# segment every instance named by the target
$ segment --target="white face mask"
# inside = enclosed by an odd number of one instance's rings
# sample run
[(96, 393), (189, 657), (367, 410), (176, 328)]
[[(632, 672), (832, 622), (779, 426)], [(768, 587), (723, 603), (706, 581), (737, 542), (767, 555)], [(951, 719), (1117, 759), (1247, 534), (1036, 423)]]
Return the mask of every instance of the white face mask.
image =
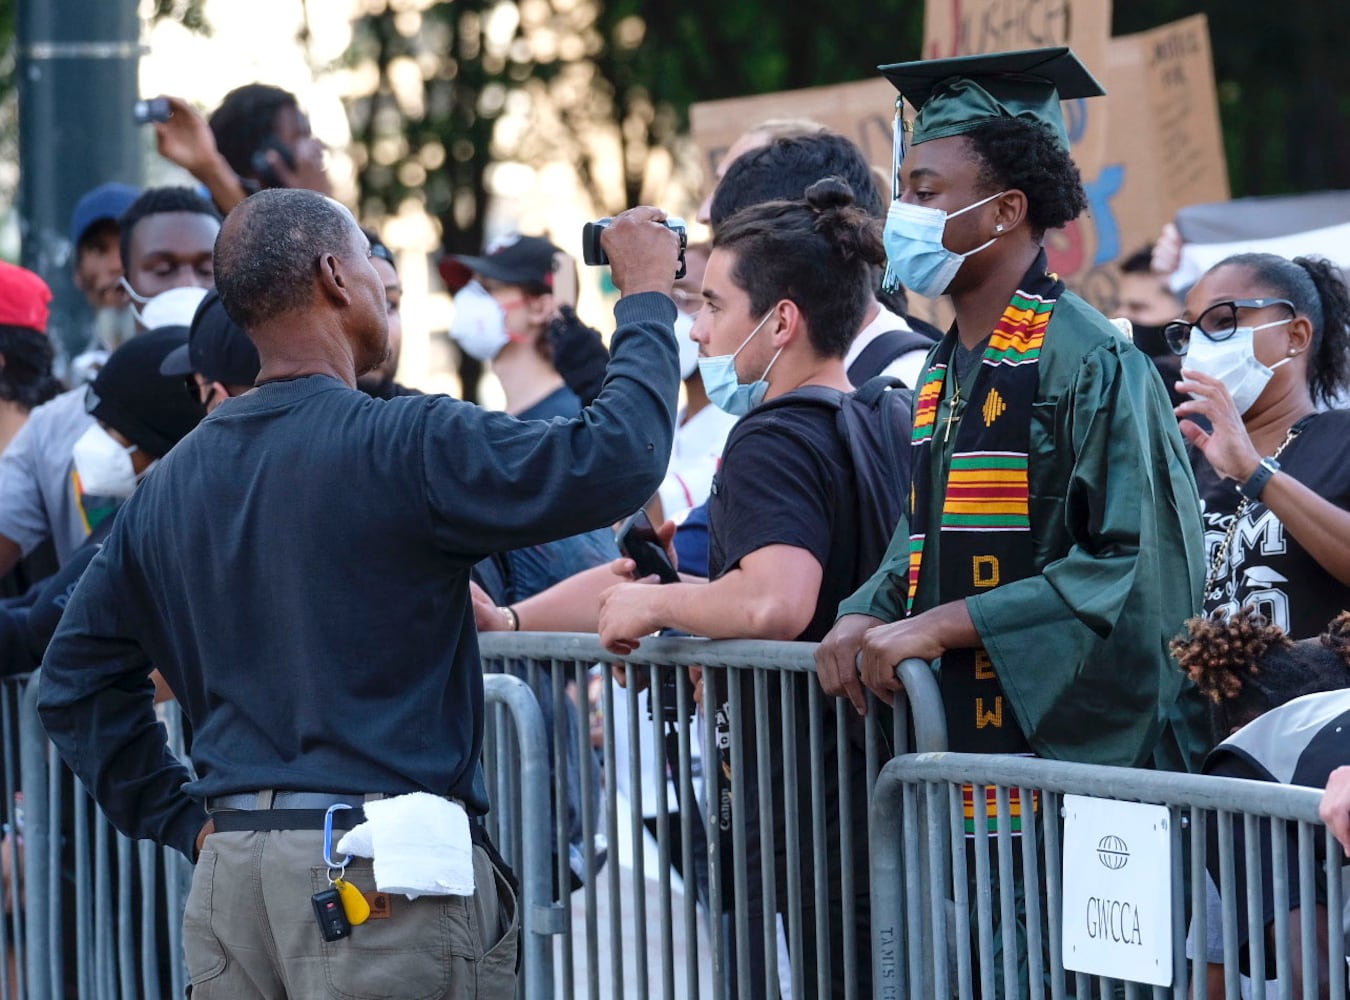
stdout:
[(124, 499), (130, 496), (136, 487), (138, 479), (131, 460), (131, 454), (139, 449), (135, 446), (124, 447), (115, 440), (97, 423), (86, 430), (73, 446), (73, 459), (83, 493), (92, 496)]
[(453, 297), (454, 313), (449, 333), (462, 350), (471, 357), (484, 362), (492, 361), (510, 340), (505, 328), (505, 313), (502, 307), (483, 285), (475, 280), (466, 285)]
[(129, 307), (137, 322), (147, 331), (167, 326), (190, 326), (198, 306), (207, 293), (207, 289), (196, 286), (182, 286), (169, 289), (151, 298), (147, 298), (137, 293), (123, 277), (121, 281), (133, 301), (142, 304), (140, 311), (133, 305)]
[(674, 324), (674, 330), (678, 348), (681, 376), (682, 380), (689, 380), (698, 369), (699, 347), (697, 343), (693, 341), (691, 335), (695, 322), (695, 316), (681, 312), (677, 317)]
[(1259, 361), (1254, 354), (1254, 333), (1259, 330), (1289, 324), (1290, 318), (1253, 327), (1238, 327), (1231, 336), (1220, 342), (1215, 342), (1198, 329), (1192, 332), (1183, 366), (1214, 378), (1223, 383), (1231, 395), (1240, 414), (1245, 414), (1259, 397), (1273, 376), (1274, 370), (1292, 359), (1287, 357), (1269, 367)]

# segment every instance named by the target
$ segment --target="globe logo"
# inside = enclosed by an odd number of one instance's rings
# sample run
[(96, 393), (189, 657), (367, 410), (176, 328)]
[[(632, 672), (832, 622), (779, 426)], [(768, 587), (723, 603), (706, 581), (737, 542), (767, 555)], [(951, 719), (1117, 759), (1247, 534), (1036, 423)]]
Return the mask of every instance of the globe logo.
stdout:
[(1101, 865), (1110, 870), (1119, 870), (1124, 868), (1128, 862), (1130, 856), (1127, 845), (1123, 839), (1115, 835), (1108, 835), (1101, 838), (1098, 845), (1097, 852)]

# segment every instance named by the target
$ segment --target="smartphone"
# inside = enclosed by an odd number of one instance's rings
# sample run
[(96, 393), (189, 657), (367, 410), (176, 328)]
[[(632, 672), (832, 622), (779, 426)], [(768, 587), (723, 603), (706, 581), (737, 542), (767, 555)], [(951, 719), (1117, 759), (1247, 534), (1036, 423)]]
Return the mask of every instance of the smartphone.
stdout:
[(661, 583), (679, 582), (679, 577), (658, 537), (656, 530), (644, 510), (639, 510), (620, 524), (616, 531), (616, 542), (622, 554), (636, 563), (638, 578), (656, 575)]
[(254, 172), (264, 187), (274, 188), (286, 185), (274, 169), (266, 153), (272, 150), (278, 152), (286, 166), (293, 171), (296, 167), (296, 160), (293, 150), (274, 136), (269, 136), (257, 150), (252, 154), (251, 163)]
[(136, 101), (133, 107), (133, 116), (137, 125), (145, 125), (154, 122), (166, 122), (172, 117), (172, 109), (166, 97), (158, 97), (151, 99), (144, 99)]

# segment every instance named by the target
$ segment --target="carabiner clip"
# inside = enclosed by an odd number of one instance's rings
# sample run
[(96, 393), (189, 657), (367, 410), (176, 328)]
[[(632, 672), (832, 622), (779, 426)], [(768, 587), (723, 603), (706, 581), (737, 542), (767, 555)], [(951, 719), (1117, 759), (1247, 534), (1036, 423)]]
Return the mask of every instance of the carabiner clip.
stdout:
[(332, 825), (334, 812), (353, 808), (349, 803), (335, 803), (327, 808), (324, 824), (324, 834), (323, 857), (325, 862), (330, 869), (344, 869), (352, 859), (352, 855), (346, 855), (343, 861), (335, 862), (332, 858)]

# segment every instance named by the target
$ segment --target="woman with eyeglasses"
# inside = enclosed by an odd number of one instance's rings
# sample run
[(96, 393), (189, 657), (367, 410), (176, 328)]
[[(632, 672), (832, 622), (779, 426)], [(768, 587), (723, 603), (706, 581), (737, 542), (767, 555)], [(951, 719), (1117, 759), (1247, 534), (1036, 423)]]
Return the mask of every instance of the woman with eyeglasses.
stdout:
[(1178, 390), (1192, 397), (1175, 409), (1189, 444), (1204, 512), (1209, 564), (1203, 610), (1234, 612), (1249, 604), (1295, 639), (1317, 635), (1328, 620), (1350, 606), (1350, 410), (1321, 410), (1350, 384), (1350, 295), (1340, 271), (1327, 260), (1246, 253), (1226, 259), (1207, 272), (1187, 295), (1185, 319), (1167, 325), (1163, 333), (1174, 352), (1184, 356)]

